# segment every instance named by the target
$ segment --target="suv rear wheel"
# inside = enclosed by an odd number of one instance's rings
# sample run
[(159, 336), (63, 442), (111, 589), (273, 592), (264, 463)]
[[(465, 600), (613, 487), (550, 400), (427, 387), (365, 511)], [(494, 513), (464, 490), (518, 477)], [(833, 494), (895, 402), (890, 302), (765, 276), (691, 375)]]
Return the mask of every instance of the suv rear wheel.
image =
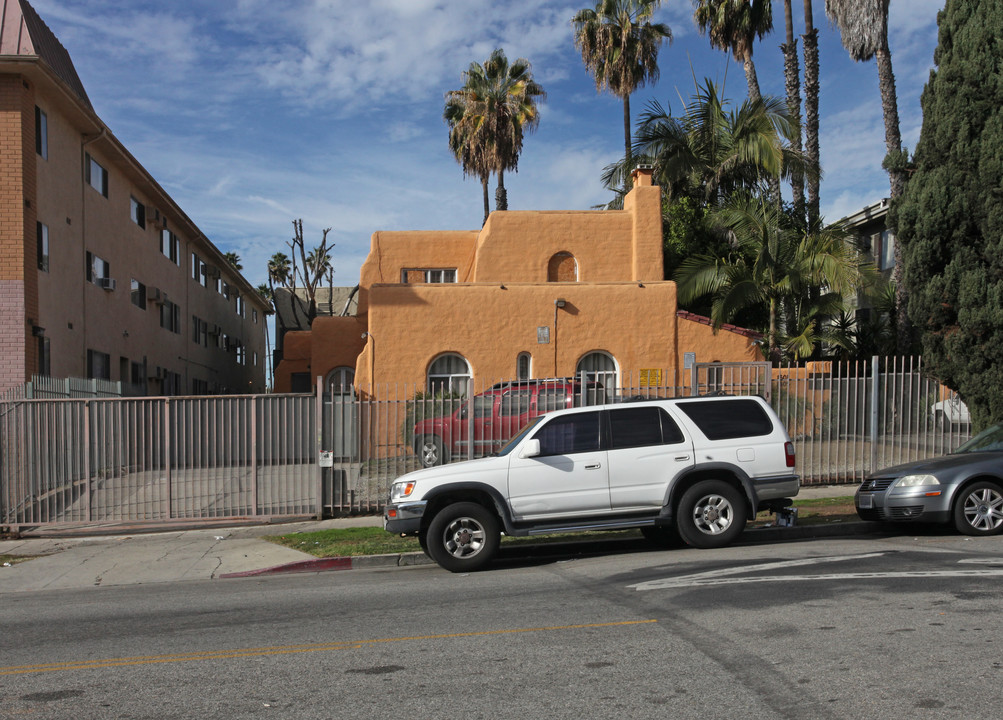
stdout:
[(677, 524), (680, 536), (688, 544), (697, 548), (716, 548), (725, 546), (735, 540), (745, 527), (747, 516), (746, 505), (740, 493), (729, 483), (719, 480), (705, 480), (697, 483), (683, 493), (678, 507)]
[(500, 530), (498, 520), (492, 512), (477, 503), (461, 502), (446, 506), (434, 516), (427, 529), (425, 540), (428, 554), (442, 567), (452, 572), (465, 572), (479, 569), (489, 562), (497, 552), (500, 542)]

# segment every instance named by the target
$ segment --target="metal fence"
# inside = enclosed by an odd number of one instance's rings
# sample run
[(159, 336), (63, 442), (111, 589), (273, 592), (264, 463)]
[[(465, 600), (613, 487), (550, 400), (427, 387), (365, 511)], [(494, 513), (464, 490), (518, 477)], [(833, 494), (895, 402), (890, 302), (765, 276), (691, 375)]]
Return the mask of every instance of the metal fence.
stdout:
[(804, 484), (853, 483), (879, 467), (937, 455), (954, 449), (970, 436), (966, 408), (955, 395), (924, 375), (920, 359), (878, 358), (862, 363), (820, 363), (772, 368), (769, 363), (693, 364), (680, 378), (652, 369), (634, 376), (588, 376), (552, 380), (480, 382), (464, 378), (434, 393), (404, 385), (378, 386), (363, 395), (325, 393), (318, 380), (317, 394), (168, 398), (67, 399), (0, 402), (0, 526), (29, 526), (53, 523), (161, 523), (174, 520), (337, 515), (379, 512), (396, 477), (427, 464), (473, 459), (495, 452), (533, 416), (563, 407), (713, 393), (762, 395), (771, 402), (795, 441), (798, 471)]

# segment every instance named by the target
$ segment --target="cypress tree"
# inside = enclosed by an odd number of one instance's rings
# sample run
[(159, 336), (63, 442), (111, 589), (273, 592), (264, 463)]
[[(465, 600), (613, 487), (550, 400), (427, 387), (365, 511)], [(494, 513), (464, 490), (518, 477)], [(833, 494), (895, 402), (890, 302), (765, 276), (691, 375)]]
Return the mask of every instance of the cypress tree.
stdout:
[(897, 215), (899, 241), (903, 243), (904, 279), (909, 296), (908, 311), (915, 328), (921, 332), (925, 366), (933, 375), (958, 392), (967, 403), (977, 428), (1003, 420), (1003, 5), (997, 0), (949, 0), (938, 16), (939, 38), (932, 71), (922, 96), (923, 124), (914, 159), (915, 171), (898, 206), (892, 209)]

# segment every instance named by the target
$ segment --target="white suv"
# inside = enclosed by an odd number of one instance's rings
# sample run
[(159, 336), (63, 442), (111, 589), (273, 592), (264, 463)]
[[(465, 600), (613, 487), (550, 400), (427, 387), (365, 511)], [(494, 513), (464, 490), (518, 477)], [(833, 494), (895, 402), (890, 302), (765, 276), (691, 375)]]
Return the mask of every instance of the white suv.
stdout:
[(678, 536), (693, 547), (714, 548), (733, 542), (758, 510), (786, 508), (799, 488), (793, 444), (773, 410), (761, 397), (689, 397), (560, 410), (534, 419), (495, 456), (416, 471), (395, 480), (384, 514), (384, 528), (390, 532), (418, 536), (424, 550), (446, 570), (457, 572), (479, 569), (497, 553), (501, 532), (511, 536), (639, 527), (650, 540), (666, 543)]

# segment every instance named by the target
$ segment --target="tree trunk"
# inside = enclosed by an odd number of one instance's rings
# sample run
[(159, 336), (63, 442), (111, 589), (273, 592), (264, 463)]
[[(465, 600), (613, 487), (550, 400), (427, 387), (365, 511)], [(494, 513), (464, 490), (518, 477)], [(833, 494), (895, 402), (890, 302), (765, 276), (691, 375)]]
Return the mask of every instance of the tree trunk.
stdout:
[[(885, 131), (886, 148), (887, 152), (886, 165), (890, 180), (890, 199), (893, 206), (904, 191), (906, 180), (906, 174), (900, 158), (902, 151), (895, 82), (892, 65), (891, 55), (886, 38), (883, 46), (875, 54), (878, 71)], [(911, 328), (906, 310), (907, 302), (907, 293), (903, 279), (904, 263), (901, 243), (896, 240), (894, 250), (895, 264), (892, 277), (896, 287), (896, 329), (897, 351), (901, 354), (908, 354), (911, 344)], [(896, 228), (889, 225), (888, 230), (895, 235)]]
[(632, 158), (631, 141), (630, 106), (629, 95), (626, 95), (623, 99), (624, 116), (625, 162), (625, 168), (629, 177), (630, 172), (634, 169), (631, 165)]
[(755, 101), (761, 100), (761, 94), (755, 67), (752, 57), (751, 51), (747, 51), (744, 57), (744, 61), (743, 65), (747, 81), (749, 99)]
[(811, 24), (811, 0), (805, 0), (806, 32), (802, 36), (805, 61), (805, 149), (808, 160), (814, 171), (807, 179), (807, 212), (809, 228), (820, 217), (820, 187), (819, 114), (819, 69), (818, 32)]
[(498, 175), (498, 185), (495, 194), (495, 200), (496, 210), (501, 211), (505, 211), (508, 209), (507, 202), (507, 193), (504, 186), (503, 171), (499, 170)]
[(490, 213), (489, 178), (484, 176), (481, 180), (482, 184), (484, 215), (482, 223), (482, 227), (486, 222)]
[[(800, 153), (802, 149), (801, 130), (801, 111), (799, 69), (796, 40), (794, 39), (791, 6), (791, 0), (785, 0), (786, 42), (780, 46), (784, 57), (785, 86), (787, 97), (788, 110), (798, 126), (798, 134), (792, 143), (793, 149)], [(799, 221), (805, 220), (805, 190), (804, 179), (802, 175), (795, 174), (791, 181), (794, 212)]]

